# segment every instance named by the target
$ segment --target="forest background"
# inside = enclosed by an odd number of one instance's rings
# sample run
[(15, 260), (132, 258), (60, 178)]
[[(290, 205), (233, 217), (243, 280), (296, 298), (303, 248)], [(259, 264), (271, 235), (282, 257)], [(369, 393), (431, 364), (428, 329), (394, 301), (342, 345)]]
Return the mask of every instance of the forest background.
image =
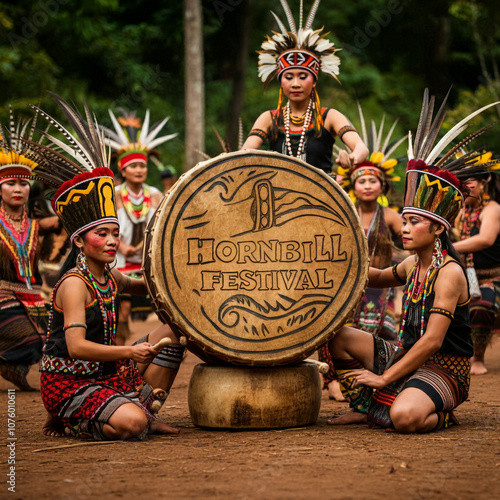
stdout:
[[(136, 110), (139, 118), (150, 108), (153, 122), (171, 116), (164, 133), (179, 132), (178, 136), (160, 147), (162, 163), (173, 165), (180, 174), (194, 165), (193, 153), (200, 145), (207, 155), (215, 156), (223, 151), (213, 128), (226, 140), (231, 151), (238, 148), (238, 123), (240, 118), (245, 137), (260, 112), (276, 107), (279, 86), (273, 81), (265, 93), (257, 74), (257, 52), (265, 36), (278, 29), (270, 10), (285, 18), (278, 0), (17, 0), (0, 3), (0, 122), (7, 123), (10, 104), (18, 117), (32, 117), (29, 104), (37, 104), (57, 117), (62, 118), (46, 91), (51, 90), (81, 106), (84, 99), (102, 125), (111, 126), (108, 108), (119, 114), (119, 109)], [(495, 0), (358, 0), (354, 2), (322, 0), (312, 28), (324, 27), (341, 52), (340, 84), (321, 74), (317, 88), (323, 106), (335, 107), (348, 116), (355, 126), (360, 126), (356, 100), (361, 103), (366, 119), (379, 123), (385, 114), (386, 126), (399, 119), (394, 139), (416, 129), (424, 87), (441, 100), (452, 86), (445, 125), (448, 129), (470, 112), (486, 104), (500, 99), (499, 40), (500, 11)], [(186, 105), (194, 99), (186, 85), (186, 48), (198, 56), (204, 89), (204, 102), (190, 111), (201, 124), (201, 136), (195, 145), (187, 133)], [(475, 144), (500, 152), (499, 127), (494, 127)], [(185, 36), (185, 21), (188, 11), (201, 19), (201, 37)], [(471, 130), (500, 118), (500, 106), (484, 113), (471, 123)], [(159, 173), (150, 167), (149, 182), (159, 186)], [(288, 0), (298, 20), (299, 0)], [(304, 8), (306, 15), (313, 1), (306, 0)], [(404, 145), (396, 153), (403, 158), (406, 150)], [(197, 161), (204, 158), (195, 153)]]

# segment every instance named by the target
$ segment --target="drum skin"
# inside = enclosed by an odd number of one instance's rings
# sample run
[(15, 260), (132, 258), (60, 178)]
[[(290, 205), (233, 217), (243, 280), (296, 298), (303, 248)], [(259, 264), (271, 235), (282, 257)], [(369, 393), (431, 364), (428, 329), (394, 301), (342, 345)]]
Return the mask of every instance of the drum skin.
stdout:
[(331, 338), (349, 318), (364, 292), (368, 276), (368, 256), (366, 238), (353, 203), (332, 177), (298, 159), (271, 152), (247, 150), (222, 155), (202, 163), (185, 173), (163, 199), (146, 230), (144, 250), (144, 274), (155, 309), (161, 320), (170, 324), (176, 333), (186, 337), (188, 348), (205, 360), (217, 360), (223, 363), (262, 366), (284, 365), (302, 360)]
[(269, 368), (263, 367), (222, 366), (204, 364), (195, 365), (191, 378), (188, 393), (188, 405), (193, 424), (202, 428), (242, 430), (289, 428), (316, 424), (321, 404), (321, 382), (317, 366), (307, 361), (297, 364)]

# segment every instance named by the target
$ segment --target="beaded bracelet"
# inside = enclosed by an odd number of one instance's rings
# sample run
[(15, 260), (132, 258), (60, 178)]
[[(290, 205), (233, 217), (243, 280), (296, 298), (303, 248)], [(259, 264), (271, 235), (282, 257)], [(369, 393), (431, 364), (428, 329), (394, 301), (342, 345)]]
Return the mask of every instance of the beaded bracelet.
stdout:
[(448, 310), (436, 307), (432, 307), (429, 311), (430, 314), (434, 313), (443, 315), (451, 320), (455, 319), (454, 318), (454, 314), (449, 311)]
[(346, 125), (342, 127), (341, 127), (337, 134), (340, 139), (342, 139), (343, 135), (344, 135), (349, 132), (355, 132), (357, 133), (356, 129), (352, 126), (350, 125)]
[(252, 129), (248, 135), (249, 136), (255, 135), (262, 139), (264, 141), (268, 140), (267, 139), (267, 135), (266, 132), (260, 129)]
[(69, 323), (63, 327), (63, 331), (65, 331), (68, 329), (76, 327), (81, 327), (87, 330), (87, 326), (85, 323), (81, 322), (72, 322), (74, 323)]
[(392, 266), (392, 270), (394, 277), (397, 281), (403, 285), (407, 284), (406, 283), (406, 281), (404, 280), (398, 275), (397, 270), (397, 265), (399, 264), (396, 264)]

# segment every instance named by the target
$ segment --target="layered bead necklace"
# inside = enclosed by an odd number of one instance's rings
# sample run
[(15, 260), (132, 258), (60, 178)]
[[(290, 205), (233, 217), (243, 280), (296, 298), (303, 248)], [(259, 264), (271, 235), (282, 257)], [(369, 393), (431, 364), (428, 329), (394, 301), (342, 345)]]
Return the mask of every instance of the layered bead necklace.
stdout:
[(305, 140), (305, 135), (310, 125), (312, 120), (313, 110), (313, 99), (310, 99), (303, 121), (303, 125), (301, 134), (298, 146), (296, 155), (293, 154), (290, 137), (290, 121), (295, 125), (302, 121), (302, 117), (298, 120), (290, 117), (291, 116), (290, 109), (290, 103), (288, 102), (284, 109), (284, 117), (285, 139), (286, 144), (289, 157), (290, 156), (294, 156), (300, 158), (303, 151)]
[(36, 238), (38, 230), (38, 225), (31, 222), (27, 215), (26, 205), (24, 206), (22, 215), (18, 216), (9, 215), (6, 211), (2, 200), (0, 202), (0, 222), (2, 226), (0, 237), (4, 242), (6, 250), (10, 254), (13, 261), (17, 263), (17, 271), (18, 277), (24, 281), (28, 289), (32, 288), (31, 284), (33, 272), (31, 260), (36, 252)]
[(123, 183), (121, 187), (121, 194), (125, 210), (130, 216), (134, 218), (136, 222), (142, 222), (147, 216), (151, 207), (151, 199), (149, 187), (145, 184), (138, 194), (131, 192), (128, 188), (127, 184)]
[(439, 269), (443, 265), (444, 257), (447, 253), (445, 249), (440, 257), (436, 256), (433, 251), (433, 257), (431, 263), (427, 269), (422, 280), (419, 285), (418, 278), (420, 271), (420, 260), (418, 260), (411, 272), (410, 282), (408, 286), (406, 298), (403, 308), (403, 316), (396, 346), (398, 348), (402, 348), (402, 341), (403, 333), (408, 317), (409, 306), (411, 301), (417, 303), (422, 300), (420, 323), (420, 338), (424, 333), (424, 329), (425, 317), (424, 319), (426, 300), (429, 293), (430, 287)]
[[(81, 251), (77, 258), (76, 267), (88, 280), (91, 284), (95, 292), (99, 305), (103, 322), (104, 330), (104, 345), (115, 345), (117, 319), (116, 321), (116, 309), (115, 305), (116, 287), (108, 269), (105, 274), (106, 283), (102, 284), (97, 281), (88, 267), (85, 256)], [(111, 301), (111, 310), (109, 311), (105, 303), (106, 299)]]

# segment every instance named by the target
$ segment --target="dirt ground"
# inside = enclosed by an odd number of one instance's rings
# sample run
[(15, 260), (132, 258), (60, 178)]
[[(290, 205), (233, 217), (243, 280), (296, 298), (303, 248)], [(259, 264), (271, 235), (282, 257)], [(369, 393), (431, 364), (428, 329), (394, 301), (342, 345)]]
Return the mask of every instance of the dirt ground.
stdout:
[[(28, 393), (16, 391), (10, 400), (15, 404), (15, 428), (8, 419), (10, 383), (0, 380), (0, 434), (4, 443), (16, 446), (4, 447), (0, 457), (2, 484), (0, 488), (0, 498), (68, 500), (130, 498), (196, 499), (201, 498), (230, 499), (396, 499), (483, 499), (498, 498), (500, 487), (500, 338), (487, 353), (488, 375), (473, 377), (469, 400), (456, 410), (461, 426), (426, 435), (400, 435), (360, 426), (332, 427), (326, 424), (326, 419), (346, 412), (347, 404), (330, 401), (324, 390), (320, 415), (316, 425), (303, 428), (266, 431), (210, 431), (197, 428), (191, 422), (187, 402), (188, 385), (192, 369), (199, 361), (191, 352), (186, 356), (172, 391), (160, 414), (162, 419), (182, 430), (178, 436), (151, 436), (144, 442), (85, 443), (73, 438), (47, 438), (40, 432), (45, 415), (39, 392)], [(134, 323), (134, 338), (156, 327), (157, 321)], [(34, 367), (28, 376), (31, 384), (39, 388), (39, 373)], [(9, 459), (15, 460), (14, 476), (9, 476)], [(7, 431), (13, 431), (16, 441), (8, 441)], [(7, 481), (14, 478), (15, 492)]]

